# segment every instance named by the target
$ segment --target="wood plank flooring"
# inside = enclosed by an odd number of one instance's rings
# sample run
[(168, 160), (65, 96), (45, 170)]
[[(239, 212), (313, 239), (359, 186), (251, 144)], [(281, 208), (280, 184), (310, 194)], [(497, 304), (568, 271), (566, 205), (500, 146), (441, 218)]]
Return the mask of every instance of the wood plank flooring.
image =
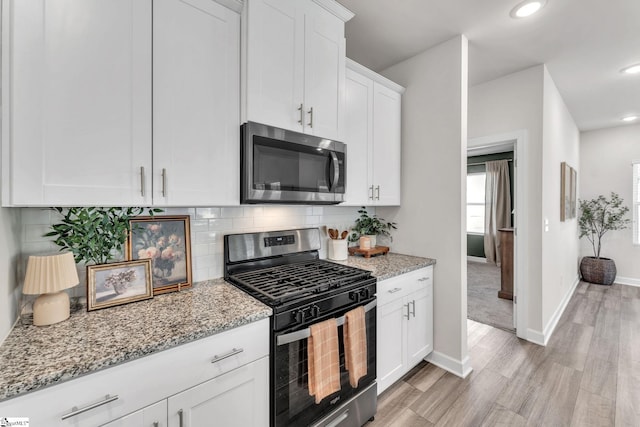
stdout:
[(367, 427), (396, 426), (640, 426), (640, 289), (623, 285), (601, 286), (580, 282), (547, 346), (543, 347), (519, 339), (512, 333), (468, 320), (468, 343), (473, 371), (465, 380), (426, 362), (420, 364), (380, 396), (376, 418)]

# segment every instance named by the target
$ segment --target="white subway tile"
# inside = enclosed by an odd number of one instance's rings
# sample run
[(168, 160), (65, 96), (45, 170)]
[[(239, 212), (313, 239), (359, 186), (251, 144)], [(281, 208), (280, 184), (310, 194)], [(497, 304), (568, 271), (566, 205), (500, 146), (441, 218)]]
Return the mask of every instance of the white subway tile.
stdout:
[(190, 227), (192, 234), (193, 232), (204, 231), (208, 231), (209, 229), (209, 221), (211, 220), (203, 219), (198, 219), (190, 221)]
[(219, 233), (215, 232), (208, 231), (206, 232), (202, 231), (204, 232), (196, 232), (195, 234), (195, 238), (194, 240), (196, 244), (207, 243), (214, 242), (217, 238)]
[(221, 212), (220, 208), (196, 208), (195, 211), (195, 218), (199, 219), (203, 219), (220, 218), (221, 214), (219, 213)]
[(244, 216), (244, 209), (241, 207), (223, 207), (221, 210), (221, 217), (224, 218), (233, 218), (240, 217)]
[(260, 216), (264, 215), (264, 208), (261, 206), (245, 206), (244, 209), (244, 216), (247, 217), (253, 217)]
[(251, 228), (254, 226), (254, 218), (252, 217), (245, 217), (243, 218), (233, 218), (233, 222), (232, 227), (233, 230), (238, 230), (238, 229), (242, 230), (246, 229)]
[(204, 243), (200, 243), (202, 244), (192, 244), (191, 250), (192, 256), (194, 259), (196, 257), (209, 255), (210, 252), (209, 247), (210, 249), (210, 244)]
[(209, 222), (209, 230), (212, 231), (217, 231), (232, 230), (233, 228), (233, 220), (229, 218), (224, 218), (222, 219), (212, 219), (208, 220)]

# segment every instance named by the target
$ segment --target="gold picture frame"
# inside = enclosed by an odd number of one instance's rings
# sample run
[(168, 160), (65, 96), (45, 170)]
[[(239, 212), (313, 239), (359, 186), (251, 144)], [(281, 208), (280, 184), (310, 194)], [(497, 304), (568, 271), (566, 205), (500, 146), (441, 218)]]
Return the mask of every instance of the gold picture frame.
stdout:
[(151, 271), (153, 279), (153, 295), (180, 290), (192, 286), (192, 276), (190, 230), (190, 219), (189, 215), (165, 216), (156, 215), (135, 217), (130, 220), (130, 232), (126, 247), (127, 259), (131, 260), (146, 259), (151, 259)]
[(153, 291), (151, 271), (151, 263), (149, 259), (130, 261), (87, 266), (87, 310), (91, 311), (153, 298)]

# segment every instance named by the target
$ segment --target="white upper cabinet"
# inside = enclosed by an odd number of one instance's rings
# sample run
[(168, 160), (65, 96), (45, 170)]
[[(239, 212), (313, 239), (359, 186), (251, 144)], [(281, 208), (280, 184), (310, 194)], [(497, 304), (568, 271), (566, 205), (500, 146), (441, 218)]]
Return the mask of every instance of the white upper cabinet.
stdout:
[(142, 205), (151, 202), (149, 173), (151, 168), (151, 41), (152, 35), (151, 0), (57, 0), (54, 5), (45, 0), (7, 0), (2, 3), (3, 106), (2, 121), (3, 168), (3, 205), (122, 205)]
[(344, 205), (358, 206), (369, 205), (400, 205), (401, 197), (401, 98), (404, 88), (352, 61), (347, 59), (345, 102), (345, 136), (344, 141), (347, 145), (347, 191)]
[(244, 119), (328, 138), (343, 139), (343, 100), (345, 68), (345, 54), (344, 23), (354, 15), (333, 0), (248, 0), (246, 4), (247, 36), (244, 67), (246, 72), (244, 107)]
[(211, 0), (154, 0), (153, 91), (153, 205), (187, 206), (202, 205), (231, 205), (239, 203), (239, 179), (240, 109), (239, 104), (240, 76), (240, 19), (239, 14)]
[(212, 0), (153, 0), (136, 0), (8, 0), (3, 2), (3, 97), (2, 164), (3, 206), (161, 205), (165, 206), (231, 205), (239, 203), (240, 47), (240, 4), (232, 11)]

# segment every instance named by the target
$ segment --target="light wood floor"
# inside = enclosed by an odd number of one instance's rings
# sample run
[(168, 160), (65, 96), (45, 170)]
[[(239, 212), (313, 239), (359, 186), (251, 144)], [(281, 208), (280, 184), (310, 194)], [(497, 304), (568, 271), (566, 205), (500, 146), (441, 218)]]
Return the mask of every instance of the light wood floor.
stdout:
[(547, 346), (543, 347), (518, 339), (514, 334), (472, 321), (468, 322), (468, 342), (473, 372), (464, 380), (428, 363), (424, 362), (379, 396), (377, 418), (366, 427), (390, 426), (640, 426), (640, 288), (621, 285), (605, 286), (580, 283)]

